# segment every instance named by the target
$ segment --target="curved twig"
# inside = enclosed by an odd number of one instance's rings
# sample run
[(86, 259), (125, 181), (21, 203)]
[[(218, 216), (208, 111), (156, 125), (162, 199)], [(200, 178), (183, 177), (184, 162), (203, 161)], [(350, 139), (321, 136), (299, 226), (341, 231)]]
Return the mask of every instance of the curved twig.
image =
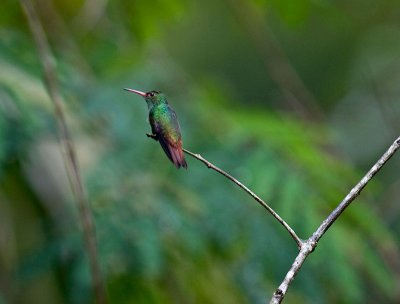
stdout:
[(196, 154), (186, 149), (183, 149), (184, 152), (193, 157), (199, 160), (205, 164), (208, 168), (212, 169), (217, 172), (224, 176), (241, 188), (252, 197), (263, 207), (285, 228), (292, 237), (296, 243), (299, 249), (303, 246), (303, 241), (299, 238), (295, 232), (276, 212), (264, 201), (248, 188), (232, 176), (214, 165), (199, 154)]

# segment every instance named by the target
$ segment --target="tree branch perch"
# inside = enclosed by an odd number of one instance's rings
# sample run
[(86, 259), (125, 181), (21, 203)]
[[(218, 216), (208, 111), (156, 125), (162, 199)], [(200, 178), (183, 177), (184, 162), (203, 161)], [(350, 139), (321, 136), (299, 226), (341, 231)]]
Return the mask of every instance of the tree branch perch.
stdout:
[(400, 147), (400, 138), (399, 136), (382, 156), (360, 181), (357, 185), (353, 187), (349, 193), (342, 201), (328, 216), (308, 240), (303, 243), (298, 254), (283, 281), (273, 295), (269, 303), (272, 304), (277, 304), (282, 302), (291, 283), (299, 271), (306, 259), (316, 247), (318, 242), (329, 228), (341, 214), (357, 197), (368, 183), (374, 176), (386, 163), (395, 153)]
[(296, 243), (299, 249), (303, 246), (303, 241), (299, 238), (295, 232), (276, 212), (264, 201), (248, 188), (232, 176), (226, 172), (214, 165), (199, 154), (196, 154), (186, 149), (182, 149), (185, 153), (197, 159), (205, 164), (208, 168), (212, 169), (230, 180), (242, 189), (247, 193), (254, 199), (272, 215), (288, 232), (292, 237)]

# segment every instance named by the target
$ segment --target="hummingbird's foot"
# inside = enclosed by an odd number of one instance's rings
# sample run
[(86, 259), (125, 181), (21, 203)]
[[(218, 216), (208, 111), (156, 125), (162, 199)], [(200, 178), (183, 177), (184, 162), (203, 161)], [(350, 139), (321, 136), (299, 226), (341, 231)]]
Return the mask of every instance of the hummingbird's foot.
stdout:
[(153, 140), (158, 141), (158, 138), (156, 134), (146, 133), (146, 136), (153, 139)]

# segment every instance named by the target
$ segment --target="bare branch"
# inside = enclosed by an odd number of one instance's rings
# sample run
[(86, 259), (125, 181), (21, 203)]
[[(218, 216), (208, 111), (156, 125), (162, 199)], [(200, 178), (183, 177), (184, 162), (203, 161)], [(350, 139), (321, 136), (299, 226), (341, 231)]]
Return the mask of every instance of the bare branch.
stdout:
[(208, 168), (212, 169), (217, 172), (224, 176), (241, 188), (252, 197), (274, 217), (289, 233), (292, 237), (296, 243), (299, 249), (303, 246), (303, 242), (297, 235), (293, 229), (264, 201), (248, 188), (232, 176), (227, 173), (214, 165), (199, 154), (196, 154), (186, 149), (183, 149), (184, 152), (197, 159), (204, 163)]
[(55, 108), (55, 112), (59, 130), (60, 144), (64, 151), (64, 161), (73, 192), (77, 201), (82, 225), (86, 249), (88, 255), (93, 284), (93, 288), (97, 299), (97, 303), (102, 304), (106, 303), (106, 296), (97, 255), (97, 251), (94, 226), (90, 209), (89, 203), (86, 197), (80, 174), (77, 158), (68, 130), (64, 113), (62, 107), (62, 98), (58, 88), (56, 72), (55, 73), (54, 60), (46, 36), (35, 10), (30, 0), (19, 0), (28, 21), (31, 32), (34, 39), (42, 66), (47, 89)]
[(270, 304), (274, 304), (281, 303), (291, 283), (302, 266), (304, 262), (309, 255), (315, 248), (318, 242), (329, 228), (341, 214), (357, 197), (368, 183), (374, 176), (394, 154), (400, 147), (400, 138), (399, 136), (384, 154), (360, 181), (331, 213), (322, 223), (309, 239), (302, 244), (300, 251), (290, 269), (286, 275), (283, 281), (273, 295), (270, 301)]

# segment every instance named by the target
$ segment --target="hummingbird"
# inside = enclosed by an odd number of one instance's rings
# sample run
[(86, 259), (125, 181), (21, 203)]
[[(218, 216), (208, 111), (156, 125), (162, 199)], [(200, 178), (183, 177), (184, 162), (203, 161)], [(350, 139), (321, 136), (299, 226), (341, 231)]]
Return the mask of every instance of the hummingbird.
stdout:
[(149, 121), (151, 126), (152, 134), (146, 133), (147, 136), (159, 142), (166, 155), (177, 168), (183, 167), (187, 170), (187, 165), (182, 148), (182, 139), (179, 122), (178, 122), (176, 113), (168, 103), (166, 97), (162, 92), (156, 91), (143, 92), (133, 89), (125, 88), (126, 91), (132, 92), (144, 97), (148, 107), (149, 113)]

